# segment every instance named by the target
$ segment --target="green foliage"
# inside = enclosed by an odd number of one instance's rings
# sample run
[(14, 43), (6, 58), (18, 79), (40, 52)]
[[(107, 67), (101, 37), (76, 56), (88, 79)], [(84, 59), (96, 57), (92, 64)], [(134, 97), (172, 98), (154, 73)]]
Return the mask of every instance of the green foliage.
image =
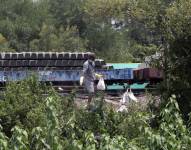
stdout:
[[(134, 150), (167, 149), (171, 150), (178, 149), (190, 149), (190, 134), (182, 119), (180, 112), (184, 112), (183, 117), (187, 116), (190, 111), (190, 88), (191, 84), (189, 67), (191, 58), (189, 45), (191, 41), (190, 27), (190, 0), (109, 0), (105, 1), (101, 0), (53, 0), (55, 1), (43, 0), (36, 1), (28, 0), (0, 0), (0, 51), (79, 51), (90, 50), (95, 52), (99, 56), (109, 61), (124, 62), (142, 62), (145, 56), (150, 55), (158, 51), (163, 55), (165, 64), (162, 64), (165, 70), (165, 86), (168, 90), (166, 95), (176, 94), (177, 103), (174, 96), (169, 99), (165, 97), (166, 106), (159, 115), (137, 109), (133, 109), (126, 113), (117, 113), (112, 108), (104, 107), (103, 100), (97, 100), (92, 111), (87, 111), (75, 106), (74, 100), (75, 92), (69, 97), (63, 99), (56, 95), (54, 91), (39, 83), (33, 78), (26, 81), (15, 83), (10, 83), (6, 88), (5, 93), (1, 95), (0, 108), (0, 149), (6, 150), (11, 149), (102, 149), (130, 149)], [(156, 122), (157, 126), (151, 126), (153, 120)], [(180, 107), (179, 111), (178, 103)]]
[(156, 53), (158, 49), (156, 45), (151, 45), (153, 44), (147, 45), (135, 44), (129, 49), (131, 50), (129, 50), (132, 56), (133, 61), (136, 62), (140, 62), (140, 63), (144, 61), (146, 55), (147, 56), (148, 56), (152, 54), (152, 55)]
[(147, 127), (143, 128), (143, 129), (145, 136), (145, 140), (146, 144), (145, 145), (150, 149), (162, 149), (175, 150), (173, 149), (182, 150), (186, 149), (184, 150), (190, 149), (191, 141), (190, 133), (189, 132), (184, 124), (179, 111), (180, 111), (179, 108), (178, 104), (175, 99), (175, 96), (172, 96), (169, 100), (169, 101), (165, 108), (161, 111), (160, 115), (161, 119), (160, 124), (158, 130), (154, 130), (150, 127)]
[(82, 8), (83, 2), (82, 0), (63, 0), (65, 1), (59, 0), (53, 0), (55, 1), (50, 1), (50, 11), (53, 16), (54, 17), (56, 22), (54, 23), (59, 26), (61, 26), (60, 25), (65, 27), (65, 28), (69, 26), (77, 26), (79, 30), (83, 29), (83, 24), (84, 26), (83, 19), (83, 12)]
[[(143, 150), (154, 149), (183, 150), (181, 149), (189, 150), (191, 143), (191, 136), (189, 130), (184, 124), (183, 120), (180, 114), (180, 110), (174, 96), (170, 97), (168, 105), (161, 111), (158, 122), (158, 126), (151, 126), (151, 122), (158, 116), (152, 114), (152, 113), (133, 104), (128, 108), (128, 112), (118, 113), (112, 107), (105, 105), (103, 97), (99, 97), (95, 99), (95, 102), (90, 111), (85, 110), (74, 104), (75, 92), (71, 96), (62, 98), (53, 92), (49, 92), (48, 97), (43, 96), (43, 93), (47, 92), (49, 88), (45, 88), (38, 83), (34, 78), (29, 79), (29, 80), (18, 83), (16, 88), (15, 83), (8, 86), (9, 91), (6, 92), (4, 100), (1, 100), (1, 115), (7, 113), (2, 106), (4, 106), (10, 113), (6, 115), (10, 117), (10, 122), (9, 122), (1, 116), (1, 124), (4, 128), (0, 130), (0, 145), (3, 150), (13, 149), (30, 150), (46, 149), (55, 150), (60, 149), (95, 150), (100, 149), (107, 150), (112, 149)], [(32, 115), (36, 121), (36, 124), (31, 122), (30, 126), (25, 122), (30, 122), (29, 117), (22, 120), (21, 116), (17, 117), (19, 112), (25, 117), (30, 112), (27, 105), (31, 106), (32, 101), (34, 105), (31, 108), (32, 110), (39, 109), (39, 105), (44, 104), (42, 108), (43, 111), (37, 112), (33, 111), (30, 113), (38, 113), (38, 115)], [(11, 129), (11, 135), (8, 134), (7, 126), (8, 124)], [(13, 95), (16, 98), (13, 102)], [(43, 116), (44, 120), (41, 120), (41, 116)], [(12, 115), (16, 118), (14, 121)], [(24, 107), (26, 107), (26, 111), (24, 111)], [(23, 91), (21, 96), (21, 90)], [(9, 136), (8, 138), (5, 133)]]
[(59, 30), (56, 30), (54, 26), (49, 26), (44, 24), (42, 27), (41, 31), (39, 34), (40, 39), (35, 39), (29, 43), (32, 50), (33, 51), (38, 51), (39, 49), (43, 51), (72, 51), (70, 52), (77, 51), (84, 51), (85, 49), (86, 42), (79, 37), (79, 34), (77, 29), (75, 28), (77, 27), (68, 27), (65, 29), (61, 27)]
[(189, 0), (181, 0), (179, 1), (175, 1), (167, 10), (166, 15), (168, 19), (166, 22), (166, 25), (168, 29), (170, 32), (168, 33), (170, 38), (169, 40), (175, 40), (181, 37), (186, 36), (190, 36), (190, 21), (189, 17), (191, 13), (190, 9), (191, 5), (191, 1)]
[(57, 115), (59, 109), (58, 108), (58, 103), (59, 105), (58, 101), (56, 101), (57, 99), (50, 97), (49, 97), (46, 102), (46, 106), (47, 112), (46, 110), (47, 118), (47, 130), (46, 141), (48, 145), (49, 143), (50, 147), (49, 149), (57, 150), (61, 150), (62, 148), (62, 147), (59, 141), (60, 141), (59, 137), (60, 131), (59, 123)]
[(177, 99), (179, 103), (181, 111), (183, 114), (185, 119), (188, 120), (188, 115), (190, 112), (190, 96), (191, 96), (189, 91), (191, 83), (190, 77), (191, 73), (188, 68), (189, 68), (190, 64), (190, 55), (191, 53), (189, 44), (191, 40), (191, 36), (190, 27), (191, 29), (190, 21), (189, 17), (191, 13), (189, 7), (190, 9), (191, 5), (190, 1), (180, 0), (182, 1), (174, 1), (171, 6), (167, 9), (166, 14), (166, 22), (164, 23), (166, 28), (166, 36), (169, 47), (166, 51), (167, 58), (166, 56), (168, 67), (165, 68), (168, 72), (167, 76), (168, 84), (168, 89), (169, 87), (168, 93), (174, 93), (177, 97)]
[[(114, 61), (117, 62), (127, 62), (138, 61), (132, 57), (134, 57), (134, 49), (138, 44), (140, 51), (144, 51), (143, 56), (151, 54), (149, 50), (147, 51), (148, 42), (154, 41), (155, 43), (158, 39), (154, 34), (150, 35), (150, 30), (143, 24), (139, 24), (139, 17), (133, 15), (135, 10), (139, 11), (138, 7), (145, 8), (147, 5), (141, 6), (145, 3), (137, 2), (136, 6), (133, 1), (119, 0), (98, 1), (86, 0), (85, 1), (79, 0), (56, 0), (52, 1), (46, 0), (40, 0), (36, 1), (30, 0), (21, 1), (15, 0), (2, 0), (0, 3), (0, 32), (6, 40), (6, 43), (0, 44), (0, 50), (3, 51), (93, 51), (99, 56), (110, 62)], [(149, 7), (150, 3), (148, 1), (148, 7), (154, 10), (158, 7), (160, 3), (156, 6), (152, 3), (151, 3), (153, 7)], [(152, 14), (153, 16), (158, 13), (158, 11)], [(133, 41), (133, 45), (134, 46), (129, 42)]]
[(7, 142), (8, 139), (2, 131), (2, 127), (0, 124), (0, 148), (4, 150), (7, 150), (8, 148), (8, 140)]
[(29, 145), (28, 140), (28, 135), (26, 131), (16, 126), (11, 130), (13, 132), (12, 136), (10, 140), (10, 144), (11, 143), (9, 147), (10, 149), (15, 150), (19, 150), (17, 149), (22, 150), (27, 150)]
[(29, 51), (29, 44), (30, 40), (36, 37), (36, 33), (39, 32), (39, 28), (40, 28), (43, 21), (46, 22), (47, 18), (48, 20), (48, 15), (46, 11), (47, 7), (43, 7), (47, 5), (46, 0), (40, 1), (37, 3), (35, 3), (31, 0), (20, 1), (18, 0), (2, 0), (0, 3), (0, 31), (5, 37), (8, 41), (11, 49), (12, 48), (18, 51)]
[(109, 0), (105, 1), (99, 0), (85, 0), (84, 9), (85, 12), (90, 18), (91, 19), (95, 21), (96, 19), (96, 22), (100, 22), (110, 24), (111, 20), (112, 19), (116, 19), (123, 18), (123, 10), (125, 10), (126, 5), (126, 1), (124, 0)]
[(31, 78), (25, 81), (18, 82), (8, 84), (5, 92), (2, 96), (0, 103), (0, 114), (1, 124), (6, 134), (6, 135), (10, 136), (11, 134), (11, 130), (15, 125), (19, 125), (24, 127), (28, 130), (33, 130), (31, 129), (37, 126), (44, 126), (46, 122), (45, 113), (45, 96), (42, 94), (46, 93), (50, 96), (52, 92), (51, 88), (47, 87), (44, 85), (39, 83), (35, 77), (31, 77)]
[(15, 51), (13, 50), (9, 47), (9, 44), (6, 38), (0, 33), (0, 51), (4, 51), (2, 52), (9, 51)]
[[(163, 92), (165, 99), (163, 100), (167, 102), (166, 100), (169, 95), (174, 94), (177, 96), (177, 100), (180, 106), (180, 109), (183, 114), (185, 119), (188, 120), (188, 115), (190, 111), (190, 85), (191, 85), (189, 68), (190, 64), (190, 47), (189, 47), (191, 32), (190, 13), (191, 2), (186, 0), (159, 0), (155, 1), (149, 0), (132, 0), (128, 1), (129, 12), (126, 19), (128, 24), (134, 26), (133, 28), (129, 28), (129, 33), (133, 35), (130, 37), (131, 43), (136, 42), (139, 44), (133, 44), (132, 49), (134, 50), (129, 53), (137, 54), (137, 48), (138, 50), (138, 59), (147, 55), (151, 54), (154, 50), (150, 51), (150, 45), (153, 45), (153, 48), (157, 50), (162, 56), (161, 62), (157, 62), (164, 71), (164, 77), (165, 79)], [(129, 16), (134, 16), (130, 19), (129, 21)], [(137, 57), (134, 54), (133, 58)]]
[(38, 126), (40, 127), (33, 128), (32, 133), (31, 132), (32, 136), (31, 144), (30, 148), (35, 150), (38, 149), (44, 149), (57, 150), (61, 150), (62, 148), (61, 140), (59, 134), (60, 136), (60, 130), (57, 113), (58, 113), (59, 108), (58, 107), (59, 102), (57, 98), (56, 100), (55, 97), (48, 97), (46, 100), (46, 113), (47, 121), (45, 126), (43, 127)]

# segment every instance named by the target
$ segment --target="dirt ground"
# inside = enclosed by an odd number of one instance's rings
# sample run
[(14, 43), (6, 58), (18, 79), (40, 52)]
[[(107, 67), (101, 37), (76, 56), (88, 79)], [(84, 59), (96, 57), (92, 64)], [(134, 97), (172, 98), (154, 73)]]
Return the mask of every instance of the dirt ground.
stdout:
[[(116, 110), (120, 108), (122, 105), (122, 103), (120, 102), (122, 98), (122, 94), (121, 96), (112, 96), (106, 95), (105, 97), (104, 95), (104, 100), (106, 103), (106, 104), (110, 105), (116, 109)], [(150, 103), (151, 102), (151, 97), (147, 95), (144, 94), (140, 95), (139, 95), (135, 97), (139, 100), (137, 102), (133, 102), (139, 107), (143, 109), (147, 107), (148, 103)], [(81, 96), (77, 96), (75, 100), (75, 104), (80, 107), (85, 107), (87, 103), (88, 96), (79, 95)], [(155, 96), (153, 98), (152, 96), (152, 100), (154, 99), (158, 104), (159, 97)], [(126, 104), (125, 102), (125, 106), (129, 107), (127, 106), (131, 105), (127, 102)], [(95, 101), (97, 100), (95, 99), (99, 99), (95, 97), (94, 100)]]

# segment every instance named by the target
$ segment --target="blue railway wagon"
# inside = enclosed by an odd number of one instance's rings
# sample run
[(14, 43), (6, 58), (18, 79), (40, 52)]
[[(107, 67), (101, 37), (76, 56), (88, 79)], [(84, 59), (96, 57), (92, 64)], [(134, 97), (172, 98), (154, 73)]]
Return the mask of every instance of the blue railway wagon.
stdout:
[[(42, 82), (64, 83), (78, 83), (81, 75), (82, 70), (52, 70), (36, 71), (32, 71), (24, 70), (22, 71), (0, 71), (0, 82), (3, 83), (11, 81), (19, 81), (23, 80), (32, 75), (33, 75), (37, 76), (38, 80)], [(123, 82), (131, 82), (129, 81), (133, 80), (133, 69), (129, 68), (125, 68), (127, 69), (118, 69), (100, 70), (96, 70), (96, 72), (104, 75), (104, 79), (107, 84), (112, 84), (118, 82), (116, 83)]]

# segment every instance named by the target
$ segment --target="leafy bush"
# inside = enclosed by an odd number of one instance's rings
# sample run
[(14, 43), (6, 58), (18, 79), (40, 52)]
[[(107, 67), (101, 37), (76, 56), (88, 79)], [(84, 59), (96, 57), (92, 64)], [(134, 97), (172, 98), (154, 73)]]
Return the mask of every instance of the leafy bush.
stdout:
[(162, 149), (175, 150), (173, 149), (180, 150), (189, 150), (191, 146), (191, 137), (189, 131), (184, 124), (179, 111), (180, 111), (179, 108), (178, 104), (175, 99), (176, 97), (173, 95), (169, 100), (169, 101), (165, 108), (161, 111), (160, 115), (161, 119), (159, 127), (157, 130), (155, 130), (148, 126), (141, 129), (143, 130), (145, 135), (144, 136), (145, 140), (144, 140), (146, 147), (148, 147), (150, 149)]
[(33, 130), (31, 129), (37, 126), (44, 126), (46, 122), (46, 117), (45, 119), (46, 114), (45, 107), (45, 97), (46, 99), (45, 93), (49, 96), (54, 94), (54, 91), (50, 88), (44, 85), (39, 83), (35, 77), (32, 77), (24, 81), (11, 83), (9, 83), (6, 87), (5, 92), (1, 95), (0, 106), (0, 122), (6, 135), (10, 137), (12, 133), (11, 134), (11, 129), (16, 125), (23, 127), (27, 130)]
[[(152, 127), (151, 125), (152, 119), (158, 117), (149, 111), (138, 109), (134, 106), (128, 112), (118, 113), (111, 107), (105, 104), (103, 98), (96, 98), (94, 105), (90, 112), (74, 104), (75, 93), (74, 93), (68, 97), (60, 97), (53, 91), (48, 92), (48, 96), (44, 96), (44, 93), (50, 89), (40, 84), (33, 78), (30, 79), (19, 83), (14, 83), (8, 86), (9, 91), (5, 92), (4, 97), (1, 101), (1, 114), (0, 137), (0, 149), (3, 150), (15, 149), (24, 150), (48, 150), (60, 150), (64, 149), (75, 150), (107, 150), (114, 149), (119, 150), (123, 149), (132, 150), (154, 150), (158, 149), (165, 150), (189, 150), (191, 146), (191, 138), (189, 130), (185, 125), (179, 112), (179, 108), (175, 96), (170, 97), (165, 108), (160, 111), (158, 122), (159, 126)], [(7, 109), (11, 110), (9, 112), (4, 110)], [(32, 122), (31, 118), (36, 120)], [(13, 129), (8, 130), (8, 127)], [(29, 105), (31, 109), (29, 110)]]

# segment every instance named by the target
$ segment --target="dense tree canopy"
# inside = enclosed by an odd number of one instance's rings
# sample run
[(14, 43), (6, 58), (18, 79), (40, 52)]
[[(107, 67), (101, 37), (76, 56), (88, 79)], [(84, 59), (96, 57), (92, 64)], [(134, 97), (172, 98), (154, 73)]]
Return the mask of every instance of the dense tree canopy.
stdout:
[[(111, 61), (126, 61), (130, 62), (135, 61), (141, 61), (145, 55), (149, 55), (155, 52), (155, 46), (152, 51), (145, 52), (145, 50), (152, 46), (151, 43), (154, 39), (150, 32), (141, 21), (138, 20), (138, 12), (142, 8), (142, 3), (125, 0), (109, 0), (105, 1), (77, 0), (40, 0), (36, 1), (30, 0), (21, 1), (17, 0), (1, 0), (0, 19), (0, 33), (6, 40), (8, 44), (1, 44), (1, 51), (12, 51), (12, 50), (19, 51), (87, 51), (94, 51), (100, 56), (105, 56), (105, 59)], [(138, 47), (135, 53), (133, 49), (136, 47)], [(134, 10), (138, 10), (136, 14)], [(141, 55), (141, 59), (137, 58)]]

